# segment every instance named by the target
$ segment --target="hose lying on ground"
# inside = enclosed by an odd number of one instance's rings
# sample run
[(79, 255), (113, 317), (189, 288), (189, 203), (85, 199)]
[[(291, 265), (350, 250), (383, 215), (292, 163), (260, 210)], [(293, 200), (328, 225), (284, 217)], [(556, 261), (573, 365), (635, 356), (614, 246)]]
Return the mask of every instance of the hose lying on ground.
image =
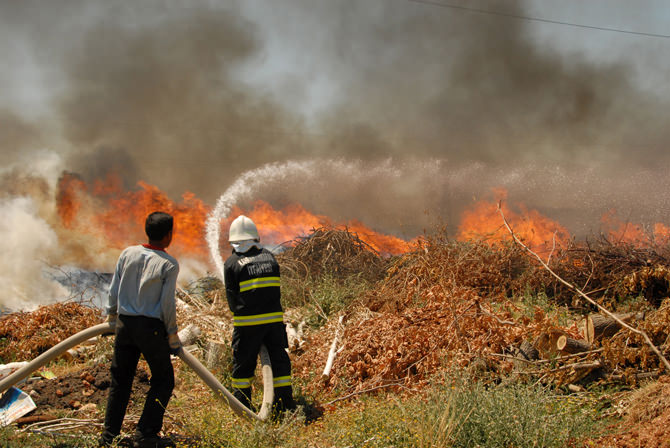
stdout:
[[(272, 372), (268, 353), (266, 348), (262, 345), (260, 355), (263, 380), (264, 385), (262, 405), (258, 415), (249, 409), (233, 396), (200, 361), (186, 350), (181, 349), (178, 354), (181, 360), (193, 370), (215, 393), (218, 398), (226, 402), (237, 415), (260, 421), (264, 420), (269, 416), (274, 395)], [(43, 353), (23, 367), (19, 369), (0, 381), (0, 393), (3, 393), (11, 387), (27, 378), (34, 372), (73, 347), (96, 336), (115, 333), (112, 323), (105, 322), (86, 329), (69, 337)]]

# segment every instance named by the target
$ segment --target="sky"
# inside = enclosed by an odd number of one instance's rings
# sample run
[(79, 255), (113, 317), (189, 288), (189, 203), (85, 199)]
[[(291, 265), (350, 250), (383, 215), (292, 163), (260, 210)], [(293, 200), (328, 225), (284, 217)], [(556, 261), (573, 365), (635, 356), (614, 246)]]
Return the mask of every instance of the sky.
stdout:
[(63, 171), (74, 172), (89, 182), (116, 171), (130, 190), (142, 179), (177, 197), (189, 190), (211, 205), (244, 173), (268, 164), (288, 161), (345, 160), (336, 173), (325, 163), (319, 181), (304, 182), (298, 174), (257, 188), (243, 200), (263, 199), (280, 206), (297, 201), (315, 213), (343, 220), (359, 219), (375, 229), (410, 238), (440, 220), (456, 227), (460, 211), (500, 187), (508, 190), (508, 199), (539, 210), (584, 235), (598, 230), (600, 215), (616, 207), (623, 219), (670, 223), (668, 125), (670, 50), (670, 8), (665, 1), (515, 1), (399, 0), (164, 1), (0, 0), (0, 150), (3, 160), (0, 194), (6, 200), (33, 195), (34, 186), (17, 186), (21, 173), (39, 172), (43, 197), (52, 195), (55, 182)]

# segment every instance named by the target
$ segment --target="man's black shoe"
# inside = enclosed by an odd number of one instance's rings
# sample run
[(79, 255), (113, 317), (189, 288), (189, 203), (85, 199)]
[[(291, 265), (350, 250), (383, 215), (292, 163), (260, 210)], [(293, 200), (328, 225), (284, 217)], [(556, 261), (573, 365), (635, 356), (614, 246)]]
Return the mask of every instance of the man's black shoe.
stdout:
[(103, 448), (105, 448), (112, 447), (114, 443), (114, 438), (104, 435), (98, 439), (98, 447)]
[(133, 440), (133, 448), (168, 448), (176, 446), (174, 442), (171, 438), (153, 437), (141, 437)]

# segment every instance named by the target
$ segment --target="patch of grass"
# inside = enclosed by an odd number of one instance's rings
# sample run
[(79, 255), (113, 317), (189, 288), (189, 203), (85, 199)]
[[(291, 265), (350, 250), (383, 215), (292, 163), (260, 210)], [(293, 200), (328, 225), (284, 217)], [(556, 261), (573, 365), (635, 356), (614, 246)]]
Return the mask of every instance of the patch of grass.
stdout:
[(254, 422), (236, 417), (224, 403), (211, 397), (200, 400), (200, 404), (182, 402), (174, 403), (172, 414), (176, 421), (174, 429), (189, 436), (183, 443), (183, 446), (246, 448), (282, 447), (301, 446), (295, 444), (295, 440), (299, 439), (300, 431), (303, 426), (301, 418), (297, 413), (289, 415), (283, 420), (277, 423), (269, 422)]
[(93, 448), (98, 446), (98, 437), (90, 435), (86, 436), (52, 434), (54, 435), (25, 432), (19, 432), (12, 426), (0, 428), (0, 448), (49, 448)]
[(349, 307), (361, 297), (370, 287), (369, 282), (357, 276), (349, 276), (342, 279), (328, 273), (315, 279), (311, 279), (302, 284), (299, 291), (292, 290), (290, 286), (282, 287), (282, 301), (285, 308), (294, 307), (302, 308), (305, 312), (305, 320), (312, 328), (318, 328), (324, 325), (329, 317)]
[(521, 315), (533, 320), (535, 312), (537, 308), (541, 309), (546, 315), (554, 316), (556, 324), (563, 326), (569, 326), (574, 319), (574, 316), (567, 307), (558, 304), (544, 292), (536, 293), (532, 291), (527, 291), (518, 299), (517, 304), (519, 306)]
[(398, 402), (383, 395), (377, 396), (362, 396), (352, 405), (339, 408), (327, 416), (323, 421), (316, 425), (316, 429), (318, 442), (316, 446), (356, 447), (377, 448), (394, 446), (398, 447), (407, 447), (414, 446), (410, 423)]
[(449, 376), (433, 388), (427, 398), (418, 404), (417, 409), (406, 409), (407, 415), (419, 415), (414, 424), (417, 447), (443, 446), (447, 447), (494, 447), (513, 446), (517, 448), (532, 447), (564, 447), (569, 441), (592, 433), (595, 423), (596, 411), (592, 405), (564, 396), (557, 395), (538, 386), (516, 384), (489, 387), (479, 382), (472, 382), (461, 376)]
[[(165, 432), (177, 436), (178, 446), (191, 447), (287, 448), (292, 447), (358, 447), (362, 448), (401, 447), (431, 448), (436, 447), (516, 447), (563, 447), (575, 440), (596, 434), (597, 400), (561, 395), (538, 386), (518, 384), (502, 385), (485, 385), (462, 374), (447, 374), (437, 377), (425, 393), (404, 398), (394, 394), (361, 395), (328, 410), (320, 419), (307, 423), (305, 408), (287, 415), (280, 422), (250, 422), (235, 416), (226, 404), (216, 398), (190, 374), (181, 371), (179, 391), (167, 407)], [(89, 436), (52, 436), (20, 433), (10, 427), (0, 429), (0, 447), (94, 447), (96, 439)], [(305, 401), (298, 391), (297, 398), (302, 405)]]

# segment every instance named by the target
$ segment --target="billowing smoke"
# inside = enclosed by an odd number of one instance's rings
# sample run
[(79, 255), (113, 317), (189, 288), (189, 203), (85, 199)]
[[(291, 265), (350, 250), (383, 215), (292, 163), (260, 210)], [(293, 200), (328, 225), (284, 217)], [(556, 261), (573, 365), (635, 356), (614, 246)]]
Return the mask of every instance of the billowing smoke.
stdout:
[[(306, 3), (295, 0), (269, 11), (265, 3), (191, 2), (188, 7), (158, 2), (111, 4), (104, 2), (56, 2), (50, 6), (28, 1), (2, 7), (15, 12), (6, 17), (40, 26), (44, 39), (31, 41), (26, 32), (27, 47), (60, 69), (51, 73), (59, 87), (51, 98), (52, 115), (68, 148), (68, 167), (88, 179), (99, 178), (105, 170), (117, 170), (131, 187), (141, 178), (177, 196), (187, 189), (212, 202), (239, 174), (268, 162), (318, 157), (343, 157), (369, 160), (415, 158), (442, 159), (458, 167), (475, 162), (498, 167), (544, 164), (601, 166), (606, 176), (625, 165), (627, 170), (653, 167), (669, 162), (664, 145), (668, 138), (663, 112), (667, 102), (636, 89), (630, 65), (590, 62), (586, 55), (573, 51), (567, 53), (535, 40), (530, 22), (406, 1), (363, 2), (347, 0)], [(283, 37), (307, 54), (289, 75), (276, 68), (275, 79), (253, 72), (274, 69), (261, 61), (283, 58), (272, 39)], [(301, 107), (313, 87), (309, 81), (326, 78), (332, 83), (326, 105), (316, 108), (318, 115), (306, 117)], [(484, 8), (523, 16), (522, 2), (485, 2)], [(61, 23), (51, 17), (70, 17), (76, 11), (80, 18)], [(591, 38), (606, 39), (613, 36), (591, 33)]]
[[(263, 1), (117, 2), (62, 0), (47, 3), (29, 0), (0, 5), (0, 40), (0, 56), (8, 70), (0, 72), (0, 84), (10, 87), (0, 101), (0, 150), (7, 161), (24, 167), (21, 175), (7, 170), (0, 181), (3, 210), (43, 226), (41, 250), (59, 252), (69, 261), (113, 267), (112, 262), (85, 255), (88, 242), (64, 241), (53, 213), (54, 175), (40, 185), (30, 167), (45, 154), (34, 151), (46, 147), (62, 156), (62, 170), (74, 172), (89, 183), (115, 172), (130, 189), (141, 179), (177, 197), (187, 190), (211, 204), (244, 173), (271, 162), (342, 160), (347, 170), (331, 170), (328, 163), (310, 163), (318, 172), (307, 185), (299, 176), (257, 187), (257, 196), (279, 207), (294, 202), (337, 220), (359, 219), (374, 229), (410, 238), (440, 221), (456, 227), (461, 210), (501, 186), (509, 190), (509, 199), (537, 209), (582, 234), (597, 231), (599, 215), (614, 207), (625, 220), (670, 222), (668, 129), (665, 115), (670, 99), (639, 86), (639, 75), (632, 62), (615, 62), (550, 42), (529, 21), (402, 0), (357, 0), (283, 1), (280, 6)], [(571, 29), (589, 39), (609, 40), (614, 47), (623, 43), (658, 60), (668, 59), (652, 40), (601, 32)], [(523, 16), (534, 1), (458, 2), (460, 5)], [(20, 253), (37, 260), (32, 244)], [(618, 0), (610, 8), (638, 8)]]
[[(39, 152), (35, 161), (19, 156), (20, 163), (6, 166), (0, 171), (0, 217), (0, 250), (3, 255), (0, 264), (0, 280), (3, 286), (0, 290), (0, 308), (19, 309), (33, 307), (37, 304), (52, 301), (57, 298), (67, 297), (67, 292), (64, 288), (47, 276), (45, 270), (55, 259), (60, 261), (58, 237), (50, 220), (52, 210), (51, 187), (49, 183), (53, 178), (52, 173), (58, 172), (60, 160), (54, 153)], [(30, 173), (24, 171), (22, 167), (29, 167)]]

